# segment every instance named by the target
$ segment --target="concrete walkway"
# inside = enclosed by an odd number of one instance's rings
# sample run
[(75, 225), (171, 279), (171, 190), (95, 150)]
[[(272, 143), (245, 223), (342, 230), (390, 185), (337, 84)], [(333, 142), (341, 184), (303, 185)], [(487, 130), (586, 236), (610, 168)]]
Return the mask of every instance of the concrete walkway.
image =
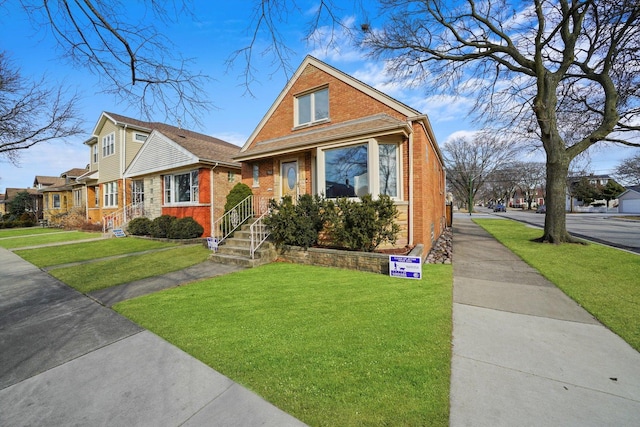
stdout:
[(640, 355), (624, 341), (599, 323), (587, 312), (464, 215), (454, 219), (453, 256), (454, 273), (453, 344), (450, 426), (640, 426)]
[[(0, 426), (65, 425), (193, 426), (300, 426), (304, 424), (170, 344), (95, 301), (65, 285), (11, 252), (0, 247)], [(143, 283), (147, 290), (170, 286), (186, 277), (189, 281), (211, 273), (210, 265), (200, 265), (166, 280), (163, 284)], [(113, 295), (102, 295), (103, 299), (110, 303), (137, 292), (121, 286)]]

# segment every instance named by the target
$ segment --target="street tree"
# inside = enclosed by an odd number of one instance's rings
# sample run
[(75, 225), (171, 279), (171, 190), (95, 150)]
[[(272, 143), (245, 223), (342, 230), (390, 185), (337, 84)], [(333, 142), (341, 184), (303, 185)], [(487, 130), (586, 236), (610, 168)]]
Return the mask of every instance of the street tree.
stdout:
[(75, 107), (78, 97), (74, 94), (68, 95), (60, 88), (54, 88), (47, 85), (44, 77), (37, 81), (29, 80), (22, 75), (18, 68), (14, 66), (4, 52), (0, 52), (0, 158), (4, 158), (14, 164), (18, 164), (21, 152), (37, 144), (48, 141), (67, 138), (82, 133), (81, 121)]
[(610, 201), (615, 199), (624, 192), (626, 188), (610, 178), (605, 185), (601, 190), (601, 194), (602, 198), (606, 200), (606, 207), (608, 210)]
[(640, 154), (631, 157), (624, 160), (616, 167), (615, 174), (618, 178), (622, 182), (628, 185), (640, 185)]
[(473, 208), (475, 196), (491, 175), (508, 164), (517, 152), (517, 148), (505, 141), (500, 140), (494, 136), (483, 132), (479, 132), (474, 134), (455, 138), (445, 143), (442, 150), (447, 174), (447, 180), (450, 188), (458, 200), (463, 200), (471, 212)]
[(74, 66), (92, 73), (104, 93), (112, 94), (117, 101), (129, 104), (148, 120), (156, 119), (159, 114), (167, 121), (181, 124), (192, 123), (200, 124), (201, 114), (209, 109), (211, 103), (202, 87), (209, 78), (204, 74), (193, 69), (193, 60), (182, 57), (171, 41), (162, 31), (162, 27), (170, 25), (180, 17), (191, 16), (188, 0), (148, 0), (141, 2), (122, 2), (118, 0), (84, 0), (80, 1), (62, 0), (52, 1), (30, 0), (20, 0), (21, 9), (44, 37), (54, 36), (62, 60), (67, 60)]
[(364, 27), (363, 44), (378, 58), (386, 59), (396, 77), (420, 83), (436, 92), (471, 95), (477, 99), (477, 117), (489, 126), (541, 145), (546, 153), (546, 179), (547, 213), (541, 241), (555, 243), (575, 241), (566, 230), (565, 202), (566, 182), (571, 161), (595, 144), (614, 143), (638, 146), (640, 107), (640, 3), (634, 0), (536, 0), (529, 2), (502, 0), (464, 1), (424, 0), (382, 0), (381, 28)]

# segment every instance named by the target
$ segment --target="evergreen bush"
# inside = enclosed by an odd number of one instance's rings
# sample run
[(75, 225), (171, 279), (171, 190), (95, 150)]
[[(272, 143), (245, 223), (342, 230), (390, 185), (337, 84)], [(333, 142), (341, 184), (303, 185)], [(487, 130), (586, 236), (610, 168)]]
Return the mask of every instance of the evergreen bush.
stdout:
[(226, 198), (225, 209), (225, 213), (230, 210), (249, 196), (253, 194), (250, 187), (243, 183), (237, 183), (232, 189), (229, 193)]
[(174, 216), (168, 215), (162, 215), (152, 220), (152, 223), (149, 231), (152, 237), (159, 238), (167, 238), (172, 223), (178, 219)]
[(201, 237), (204, 232), (204, 228), (196, 221), (191, 217), (185, 217), (176, 220), (172, 222), (169, 228), (167, 237), (173, 239), (189, 239)]
[(127, 227), (127, 231), (129, 234), (143, 236), (151, 234), (152, 222), (149, 218), (145, 217), (138, 217), (133, 219), (128, 223)]

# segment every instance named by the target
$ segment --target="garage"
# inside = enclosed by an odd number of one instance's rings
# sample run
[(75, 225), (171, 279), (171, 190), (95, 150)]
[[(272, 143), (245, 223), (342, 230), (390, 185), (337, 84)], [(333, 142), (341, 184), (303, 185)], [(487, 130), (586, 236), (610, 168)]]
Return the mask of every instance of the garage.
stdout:
[(632, 186), (627, 188), (627, 190), (618, 197), (619, 204), (618, 207), (618, 213), (640, 214), (640, 185), (637, 186)]

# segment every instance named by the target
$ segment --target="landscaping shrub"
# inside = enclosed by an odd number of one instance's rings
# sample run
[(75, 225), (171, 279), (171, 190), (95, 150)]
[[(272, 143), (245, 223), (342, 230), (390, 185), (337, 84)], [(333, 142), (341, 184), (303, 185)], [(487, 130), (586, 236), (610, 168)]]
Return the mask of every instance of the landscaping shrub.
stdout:
[(385, 242), (395, 243), (400, 228), (396, 223), (397, 209), (389, 196), (381, 196), (376, 201), (369, 195), (365, 195), (358, 201), (342, 198), (334, 202), (318, 196), (302, 195), (295, 205), (291, 197), (285, 197), (279, 202), (272, 200), (270, 204), (271, 212), (265, 219), (265, 223), (270, 229), (272, 238), (277, 246), (289, 245), (307, 248), (318, 243), (319, 236), (323, 234), (323, 243), (328, 243), (332, 246), (345, 249), (372, 252), (381, 244)]
[(225, 213), (230, 210), (249, 196), (253, 194), (250, 187), (243, 183), (237, 183), (232, 189), (229, 193), (226, 198), (225, 209)]
[(271, 214), (264, 218), (265, 223), (270, 229), (271, 235), (277, 246), (287, 245), (298, 246), (307, 248), (317, 243), (319, 233), (323, 227), (324, 219), (321, 213), (321, 205), (325, 202), (317, 196), (315, 198), (309, 195), (304, 195), (299, 197), (298, 202), (295, 206), (291, 197), (286, 195), (279, 203), (272, 199), (270, 202)]
[(128, 223), (127, 227), (127, 231), (129, 234), (142, 236), (151, 234), (152, 222), (149, 218), (145, 217), (138, 217), (133, 219)]
[(334, 245), (347, 249), (369, 252), (373, 252), (379, 245), (385, 242), (395, 243), (400, 229), (399, 225), (395, 221), (398, 214), (397, 209), (389, 196), (381, 195), (377, 200), (373, 200), (372, 195), (368, 194), (361, 197), (360, 202), (344, 198), (337, 199), (335, 214), (328, 223), (330, 227), (327, 231)]
[(152, 220), (152, 223), (149, 231), (152, 237), (159, 238), (167, 238), (172, 223), (178, 219), (174, 216), (168, 215), (162, 215)]
[(176, 220), (172, 222), (169, 228), (167, 237), (173, 239), (189, 239), (201, 237), (204, 232), (204, 228), (196, 221), (191, 217), (185, 217)]

